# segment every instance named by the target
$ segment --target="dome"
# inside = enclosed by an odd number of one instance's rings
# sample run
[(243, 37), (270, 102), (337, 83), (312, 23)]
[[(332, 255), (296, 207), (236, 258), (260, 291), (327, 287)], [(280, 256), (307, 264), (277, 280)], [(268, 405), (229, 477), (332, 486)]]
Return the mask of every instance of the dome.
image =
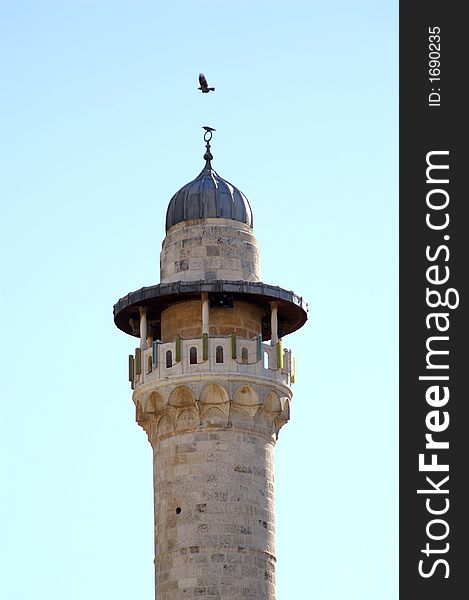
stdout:
[(218, 175), (211, 165), (211, 161), (207, 160), (206, 165), (198, 177), (181, 188), (171, 199), (166, 213), (166, 232), (174, 225), (187, 220), (205, 218), (219, 218), (232, 219), (247, 224), (252, 228), (253, 224), (252, 212), (248, 199), (240, 190)]

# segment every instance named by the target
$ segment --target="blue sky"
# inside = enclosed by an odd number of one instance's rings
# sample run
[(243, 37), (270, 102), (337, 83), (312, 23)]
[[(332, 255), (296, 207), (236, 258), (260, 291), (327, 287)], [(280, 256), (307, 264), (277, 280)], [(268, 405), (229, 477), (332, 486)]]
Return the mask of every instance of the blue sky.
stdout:
[[(212, 144), (215, 170), (246, 193), (253, 207), (255, 232), (262, 251), (262, 281), (296, 291), (310, 302), (309, 324), (283, 342), (297, 354), (298, 373), (290, 422), (282, 431), (276, 448), (277, 600), (395, 600), (397, 591), (397, 3), (388, 1), (285, 2), (200, 0), (171, 2), (87, 0), (0, 3), (0, 200), (2, 204), (1, 268), (2, 472), (2, 597), (18, 600), (34, 597), (49, 600), (153, 599), (152, 481), (151, 448), (135, 421), (125, 365), (135, 343), (112, 325), (112, 305), (129, 291), (157, 283), (166, 207), (173, 193), (198, 174), (203, 165), (202, 124), (217, 128)], [(202, 95), (196, 90), (199, 70), (216, 86), (215, 94)]]

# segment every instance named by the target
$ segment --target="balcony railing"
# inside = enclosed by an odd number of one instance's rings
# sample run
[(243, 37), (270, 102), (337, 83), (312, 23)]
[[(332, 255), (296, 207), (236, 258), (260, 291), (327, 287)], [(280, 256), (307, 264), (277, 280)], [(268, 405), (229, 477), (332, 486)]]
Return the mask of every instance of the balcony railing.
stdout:
[(129, 355), (129, 379), (133, 389), (141, 385), (158, 379), (203, 373), (213, 373), (240, 374), (266, 378), (288, 385), (295, 382), (295, 359), (291, 350), (283, 349), (281, 340), (274, 346), (262, 342), (259, 336), (250, 340), (233, 335), (229, 336), (210, 337), (206, 334), (200, 338), (188, 339), (177, 337), (175, 341), (164, 343), (156, 341), (147, 349), (136, 348), (135, 355)]

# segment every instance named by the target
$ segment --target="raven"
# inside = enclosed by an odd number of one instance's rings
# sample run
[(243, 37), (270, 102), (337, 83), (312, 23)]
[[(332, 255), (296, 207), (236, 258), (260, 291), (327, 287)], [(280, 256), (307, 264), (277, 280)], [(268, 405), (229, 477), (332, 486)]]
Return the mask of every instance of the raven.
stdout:
[(204, 74), (200, 72), (199, 77), (199, 82), (200, 86), (198, 89), (202, 91), (202, 93), (207, 93), (210, 91), (215, 91), (215, 87), (208, 87), (208, 84)]

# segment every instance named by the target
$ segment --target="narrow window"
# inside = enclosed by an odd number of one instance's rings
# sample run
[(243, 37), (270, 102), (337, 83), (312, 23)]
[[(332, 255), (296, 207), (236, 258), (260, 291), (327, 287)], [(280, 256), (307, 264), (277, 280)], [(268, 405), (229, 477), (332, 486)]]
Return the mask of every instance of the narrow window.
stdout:
[(197, 348), (195, 347), (191, 347), (190, 350), (189, 360), (190, 364), (197, 364)]
[(150, 374), (152, 371), (152, 356), (150, 355), (147, 360), (147, 374)]
[(248, 350), (245, 346), (244, 348), (243, 346), (241, 354), (242, 362), (244, 364), (248, 364)]
[(263, 360), (263, 365), (264, 369), (268, 369), (269, 367), (269, 356), (267, 351), (264, 351)]
[(171, 350), (168, 350), (166, 353), (166, 368), (172, 367), (172, 354)]
[(216, 363), (224, 363), (223, 348), (222, 346), (217, 346), (216, 349)]

